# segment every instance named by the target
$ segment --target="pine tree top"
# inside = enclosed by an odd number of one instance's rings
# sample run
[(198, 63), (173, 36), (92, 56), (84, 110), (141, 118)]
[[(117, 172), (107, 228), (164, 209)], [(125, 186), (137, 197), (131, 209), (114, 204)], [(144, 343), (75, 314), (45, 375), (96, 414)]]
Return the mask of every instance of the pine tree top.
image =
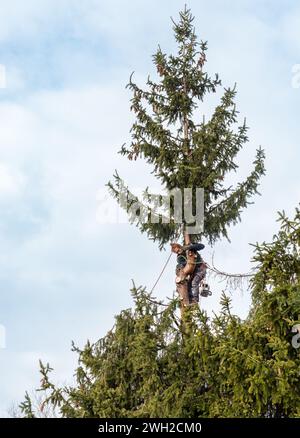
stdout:
[[(240, 221), (241, 211), (248, 206), (250, 198), (258, 192), (259, 181), (264, 172), (264, 153), (261, 147), (257, 150), (251, 173), (235, 187), (226, 186), (224, 177), (231, 172), (236, 172), (238, 168), (236, 157), (238, 153), (248, 141), (246, 121), (238, 125), (238, 112), (235, 104), (236, 88), (222, 88), (218, 73), (212, 79), (205, 70), (207, 43), (202, 41), (198, 42), (193, 23), (194, 17), (187, 7), (180, 13), (179, 22), (173, 22), (174, 37), (177, 43), (177, 54), (166, 55), (159, 46), (153, 57), (158, 77), (157, 82), (148, 77), (145, 89), (140, 88), (134, 81), (132, 74), (128, 86), (132, 93), (131, 110), (136, 117), (131, 129), (131, 142), (129, 146), (123, 144), (120, 153), (130, 160), (144, 159), (151, 165), (152, 171), (166, 190), (190, 188), (194, 190), (200, 188), (204, 189), (205, 210), (203, 234), (192, 236), (193, 241), (205, 236), (211, 244), (221, 237), (228, 237), (228, 227)], [(121, 193), (127, 193), (132, 203), (139, 203), (144, 206), (132, 221), (152, 239), (158, 241), (160, 248), (171, 240), (182, 236), (188, 223), (183, 219), (182, 223), (176, 223), (171, 204), (170, 223), (153, 223), (145, 221), (145, 208), (149, 213), (155, 213), (155, 207), (148, 202), (152, 198), (148, 192), (143, 202), (132, 193), (116, 172), (113, 183), (108, 184), (112, 194), (118, 199)], [(215, 93), (219, 89), (224, 91), (210, 118), (198, 117), (202, 102), (208, 94)]]

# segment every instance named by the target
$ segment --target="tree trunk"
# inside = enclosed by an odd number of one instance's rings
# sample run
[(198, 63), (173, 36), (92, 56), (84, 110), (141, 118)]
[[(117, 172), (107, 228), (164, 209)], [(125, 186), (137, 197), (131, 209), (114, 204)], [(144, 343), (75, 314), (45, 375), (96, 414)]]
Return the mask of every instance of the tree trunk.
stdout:
[[(181, 314), (181, 319), (183, 318), (183, 314), (186, 308), (190, 303), (189, 295), (188, 290), (188, 282), (186, 279), (184, 282), (177, 284), (177, 288), (176, 288), (180, 298), (181, 302), (180, 306)], [(187, 245), (191, 243), (190, 236), (188, 233), (184, 232), (184, 244)]]

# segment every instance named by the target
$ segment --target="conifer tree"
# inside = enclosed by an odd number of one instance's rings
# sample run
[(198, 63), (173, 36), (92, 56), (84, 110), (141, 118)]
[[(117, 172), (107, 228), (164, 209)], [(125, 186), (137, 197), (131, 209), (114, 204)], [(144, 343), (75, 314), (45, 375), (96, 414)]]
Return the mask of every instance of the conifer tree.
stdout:
[[(292, 340), (294, 335), (293, 328), (300, 323), (300, 210), (296, 209), (295, 219), (288, 219), (283, 212), (279, 218), (281, 228), (270, 243), (255, 244), (254, 262), (257, 270), (251, 282), (252, 308), (245, 321), (233, 314), (229, 297), (223, 294), (221, 298), (221, 313), (210, 318), (199, 308), (187, 313), (184, 326), (178, 320), (175, 300), (163, 306), (142, 288), (133, 286), (132, 291), (134, 306), (121, 312), (116, 318), (114, 327), (101, 339), (92, 345), (89, 341), (82, 350), (73, 346), (79, 357), (75, 385), (60, 387), (52, 383), (49, 375), (52, 369), (49, 365), (39, 365), (42, 377), (40, 390), (45, 394), (43, 405), (50, 404), (62, 417), (187, 417), (300, 417), (300, 348)], [(149, 93), (142, 91), (131, 81), (130, 88), (134, 91), (133, 106), (137, 114), (137, 121), (133, 128), (134, 140), (130, 149), (122, 148), (122, 153), (132, 159), (143, 156), (154, 166), (154, 171), (168, 190), (177, 187), (204, 187), (206, 200), (206, 223), (204, 234), (211, 242), (227, 234), (227, 226), (239, 219), (241, 209), (246, 206), (250, 195), (256, 192), (259, 179), (264, 172), (262, 151), (258, 150), (253, 173), (234, 190), (223, 188), (221, 180), (230, 170), (236, 170), (234, 158), (247, 139), (245, 123), (234, 133), (232, 129), (237, 116), (233, 101), (235, 90), (226, 90), (210, 121), (197, 124), (192, 119), (195, 97), (201, 102), (205, 94), (212, 92), (220, 85), (218, 77), (212, 80), (203, 71), (206, 45), (201, 43), (199, 56), (190, 11), (186, 9), (180, 14), (180, 22), (174, 26), (180, 52), (178, 57), (167, 57), (159, 50), (154, 59), (163, 80), (157, 86), (148, 79)], [(170, 239), (184, 231), (175, 224), (137, 224), (162, 246)], [(26, 417), (35, 417), (36, 413), (31, 398), (27, 395), (20, 407)], [(115, 196), (128, 189), (117, 174), (114, 183), (109, 185)], [(151, 106), (156, 113), (154, 117), (148, 117), (146, 110)], [(141, 107), (143, 99), (148, 103), (148, 107)], [(184, 336), (185, 329), (189, 329), (189, 336)], [(196, 54), (202, 61), (195, 63)]]
[[(133, 308), (122, 311), (116, 318), (114, 328), (103, 338), (92, 345), (89, 341), (82, 350), (72, 346), (79, 356), (75, 385), (59, 387), (53, 384), (50, 379), (51, 366), (41, 364), (41, 389), (45, 395), (42, 406), (49, 404), (54, 412), (64, 417), (128, 418), (137, 417), (183, 417), (187, 418), (210, 417), (300, 417), (300, 349), (293, 342), (293, 327), (300, 324), (300, 210), (296, 210), (295, 218), (291, 221), (283, 215), (279, 232), (270, 243), (256, 245), (254, 261), (257, 265), (257, 272), (252, 281), (253, 305), (249, 316), (244, 321), (232, 313), (230, 298), (223, 294), (221, 298), (222, 311), (212, 319), (199, 309), (187, 314), (189, 327), (189, 336), (182, 336), (182, 327), (178, 322), (176, 314), (176, 302), (170, 302), (166, 308), (153, 301), (143, 288), (132, 287), (134, 302)], [(24, 416), (34, 417), (39, 413), (28, 395), (21, 406)]]
[[(165, 190), (190, 188), (194, 190), (200, 188), (204, 189), (205, 216), (205, 226), (202, 235), (211, 243), (222, 237), (228, 237), (228, 227), (240, 220), (241, 212), (249, 203), (251, 196), (257, 193), (260, 178), (264, 173), (264, 152), (260, 147), (257, 151), (252, 170), (248, 177), (234, 187), (226, 186), (225, 181), (227, 174), (238, 169), (236, 156), (248, 140), (246, 121), (238, 125), (238, 112), (235, 105), (236, 88), (224, 88), (220, 101), (210, 118), (201, 117), (202, 104), (210, 93), (215, 93), (222, 85), (217, 73), (213, 78), (205, 71), (207, 44), (197, 40), (193, 23), (194, 18), (187, 7), (180, 14), (179, 23), (172, 23), (178, 50), (176, 54), (167, 56), (159, 47), (153, 58), (159, 78), (157, 82), (148, 77), (146, 89), (142, 89), (134, 82), (132, 74), (128, 87), (133, 94), (131, 101), (131, 107), (136, 119), (131, 129), (131, 144), (122, 146), (120, 153), (130, 160), (145, 159), (152, 167), (152, 172), (158, 179)], [(153, 198), (146, 187), (142, 200), (138, 198), (127, 186), (116, 171), (113, 181), (108, 183), (110, 191), (119, 202), (122, 195), (128, 197), (128, 203), (121, 206), (126, 208), (132, 221), (162, 248), (165, 244), (184, 235), (188, 224), (185, 218), (178, 224), (174, 217), (174, 206), (171, 202), (169, 223), (154, 223), (146, 218), (159, 216), (157, 206), (151, 202)], [(143, 206), (132, 215), (129, 209), (134, 203)], [(195, 233), (192, 239), (196, 240), (201, 237)], [(158, 205), (162, 201), (158, 195)]]

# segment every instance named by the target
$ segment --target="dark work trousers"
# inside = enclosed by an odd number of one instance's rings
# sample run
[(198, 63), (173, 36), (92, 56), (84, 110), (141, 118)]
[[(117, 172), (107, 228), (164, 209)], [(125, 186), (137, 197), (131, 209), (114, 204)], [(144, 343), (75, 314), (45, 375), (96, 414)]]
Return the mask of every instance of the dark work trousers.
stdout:
[(201, 281), (205, 278), (206, 272), (206, 267), (204, 263), (200, 263), (202, 264), (197, 265), (192, 275), (192, 277), (190, 281), (189, 279), (188, 286), (189, 298), (198, 302), (199, 300), (199, 288)]

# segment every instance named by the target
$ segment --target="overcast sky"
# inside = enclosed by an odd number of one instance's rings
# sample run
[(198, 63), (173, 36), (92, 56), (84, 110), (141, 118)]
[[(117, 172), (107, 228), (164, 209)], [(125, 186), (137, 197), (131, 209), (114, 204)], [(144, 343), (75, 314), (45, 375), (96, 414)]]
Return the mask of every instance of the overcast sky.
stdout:
[[(123, 143), (130, 140), (129, 131), (132, 120), (129, 110), (130, 93), (124, 88), (133, 69), (139, 84), (143, 86), (149, 72), (154, 73), (151, 58), (159, 43), (167, 53), (175, 48), (169, 16), (176, 18), (185, 1), (109, 0), (2, 0), (0, 12), (0, 64), (5, 66), (7, 87), (0, 90), (0, 323), (6, 331), (6, 348), (0, 349), (0, 416), (6, 416), (11, 403), (22, 400), (24, 392), (38, 386), (38, 359), (49, 361), (55, 369), (55, 381), (70, 382), (77, 357), (70, 351), (71, 339), (81, 347), (88, 338), (93, 341), (104, 335), (113, 323), (114, 314), (131, 305), (130, 289), (132, 277), (138, 285), (152, 286), (167, 256), (134, 227), (124, 224), (104, 224), (101, 217), (104, 185), (116, 169), (132, 187), (142, 187), (152, 183), (150, 168), (141, 162), (130, 162), (116, 153)], [(300, 7), (298, 1), (190, 0), (188, 4), (196, 16), (195, 24), (198, 36), (209, 43), (207, 70), (220, 73), (224, 86), (237, 85), (239, 110), (248, 120), (250, 141), (238, 160), (241, 167), (236, 180), (242, 180), (250, 170), (256, 149), (260, 144), (265, 150), (267, 171), (260, 188), (261, 194), (242, 216), (242, 222), (230, 231), (231, 243), (223, 242), (202, 252), (209, 262), (214, 251), (216, 266), (230, 272), (247, 272), (251, 267), (252, 243), (271, 239), (278, 227), (276, 211), (284, 209), (291, 215), (299, 200), (299, 182), (300, 92), (292, 72), (293, 66), (300, 64)], [(161, 298), (172, 295), (174, 259), (154, 292)], [(246, 317), (250, 302), (249, 291), (233, 292), (234, 309), (242, 317)], [(224, 285), (213, 281), (213, 297), (202, 300), (201, 305), (210, 312), (216, 309)]]

